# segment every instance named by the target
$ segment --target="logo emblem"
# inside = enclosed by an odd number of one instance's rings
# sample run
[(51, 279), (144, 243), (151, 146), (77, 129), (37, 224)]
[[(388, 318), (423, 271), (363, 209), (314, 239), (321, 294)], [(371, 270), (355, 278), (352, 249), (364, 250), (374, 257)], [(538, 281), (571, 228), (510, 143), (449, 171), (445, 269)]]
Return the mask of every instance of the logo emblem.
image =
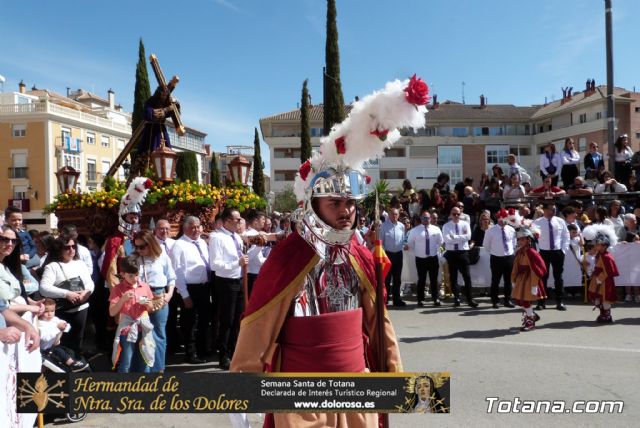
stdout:
[(64, 380), (58, 380), (53, 386), (49, 387), (48, 383), (44, 375), (41, 374), (35, 382), (35, 387), (30, 384), (26, 379), (22, 379), (22, 384), (19, 388), (19, 393), (18, 397), (20, 401), (20, 406), (21, 408), (32, 402), (37, 406), (38, 412), (42, 412), (49, 402), (55, 404), (56, 408), (64, 408), (65, 406), (63, 402), (64, 398), (70, 396), (62, 390), (55, 392), (57, 389), (62, 387), (66, 381)]

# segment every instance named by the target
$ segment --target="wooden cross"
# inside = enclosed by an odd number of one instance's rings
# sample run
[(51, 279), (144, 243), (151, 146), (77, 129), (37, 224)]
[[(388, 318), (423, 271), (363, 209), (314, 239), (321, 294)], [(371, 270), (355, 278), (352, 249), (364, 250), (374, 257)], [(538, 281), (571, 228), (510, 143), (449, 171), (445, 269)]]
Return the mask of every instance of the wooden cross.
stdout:
[(169, 115), (173, 121), (176, 132), (181, 136), (185, 134), (185, 128), (182, 123), (179, 111), (175, 100), (170, 96), (179, 81), (179, 76), (173, 76), (172, 80), (168, 83), (167, 83), (157, 58), (154, 54), (150, 54), (150, 62), (159, 85), (162, 89), (167, 91), (170, 101), (169, 107), (170, 111)]

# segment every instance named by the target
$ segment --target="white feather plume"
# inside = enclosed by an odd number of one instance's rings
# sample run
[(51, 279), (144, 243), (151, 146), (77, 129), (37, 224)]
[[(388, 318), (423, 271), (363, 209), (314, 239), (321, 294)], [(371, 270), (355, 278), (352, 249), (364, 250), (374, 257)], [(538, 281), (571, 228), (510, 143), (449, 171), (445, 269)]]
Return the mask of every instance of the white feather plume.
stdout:
[(595, 240), (598, 234), (603, 234), (607, 236), (610, 242), (610, 246), (613, 246), (617, 243), (618, 239), (613, 226), (606, 225), (602, 224), (598, 224), (594, 225), (590, 225), (584, 228), (582, 234), (585, 240), (590, 241)]
[(121, 200), (119, 211), (120, 216), (130, 211), (129, 208), (137, 206), (141, 209), (147, 194), (153, 183), (151, 180), (145, 177), (136, 177), (131, 182), (126, 192), (123, 196)]
[[(320, 139), (321, 145), (318, 152), (314, 152), (310, 160), (311, 172), (304, 178), (298, 173), (295, 180), (294, 191), (299, 202), (310, 196), (310, 181), (317, 173), (330, 167), (337, 168), (347, 168), (364, 172), (361, 165), (368, 160), (378, 158), (384, 155), (384, 150), (392, 146), (401, 136), (398, 128), (411, 128), (416, 129), (424, 127), (427, 108), (423, 105), (416, 105), (408, 102), (405, 93), (405, 89), (409, 83), (409, 79), (403, 81), (397, 80), (387, 83), (384, 89), (373, 93), (354, 103), (349, 116), (342, 122), (334, 126), (329, 135)], [(345, 153), (339, 154), (336, 148), (336, 141), (344, 136)], [(383, 142), (378, 136), (371, 134), (375, 130), (382, 132), (388, 132)]]

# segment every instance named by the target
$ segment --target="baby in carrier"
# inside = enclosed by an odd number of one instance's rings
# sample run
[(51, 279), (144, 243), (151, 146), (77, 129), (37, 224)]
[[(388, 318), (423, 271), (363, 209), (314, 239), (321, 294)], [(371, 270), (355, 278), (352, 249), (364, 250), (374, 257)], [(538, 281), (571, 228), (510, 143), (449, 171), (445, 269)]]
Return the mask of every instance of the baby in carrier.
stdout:
[(69, 372), (77, 372), (85, 370), (89, 367), (88, 363), (75, 355), (74, 351), (59, 344), (62, 334), (69, 331), (70, 325), (66, 322), (55, 316), (56, 304), (54, 300), (48, 298), (44, 300), (45, 310), (38, 323), (40, 335), (40, 346), (43, 355), (60, 367)]

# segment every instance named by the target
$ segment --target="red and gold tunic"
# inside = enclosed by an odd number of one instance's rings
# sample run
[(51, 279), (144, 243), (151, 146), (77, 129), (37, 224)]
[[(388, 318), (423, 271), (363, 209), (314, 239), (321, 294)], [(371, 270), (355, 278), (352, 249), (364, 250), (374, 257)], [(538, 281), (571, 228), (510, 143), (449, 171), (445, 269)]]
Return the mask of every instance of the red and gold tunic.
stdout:
[(603, 303), (615, 303), (617, 299), (616, 295), (614, 277), (619, 276), (618, 269), (614, 259), (610, 253), (605, 252), (597, 255), (594, 269), (591, 275), (589, 284), (588, 293), (589, 299), (593, 300), (598, 299)]
[[(297, 297), (304, 288), (308, 275), (321, 260), (312, 247), (296, 233), (292, 233), (287, 239), (276, 246), (263, 266), (254, 286), (247, 309), (244, 314), (231, 366), (231, 372), (267, 372), (271, 371), (330, 372), (376, 371), (379, 366), (371, 349), (377, 349), (377, 319), (375, 285), (375, 269), (371, 252), (354, 238), (350, 241), (349, 261), (358, 278), (360, 297), (360, 307), (356, 309), (301, 317), (292, 317), (292, 310)], [(265, 426), (290, 427), (312, 427), (329, 426), (338, 427), (377, 427), (377, 413), (308, 413), (292, 414), (276, 413), (265, 418)], [(400, 355), (395, 333), (385, 309), (384, 315), (384, 335), (386, 354), (386, 365), (389, 371), (401, 371)]]
[(511, 275), (512, 282), (514, 286), (512, 296), (518, 305), (522, 306), (524, 302), (530, 302), (547, 298), (542, 278), (547, 274), (547, 270), (543, 260), (537, 251), (528, 246), (521, 248), (516, 252)]

